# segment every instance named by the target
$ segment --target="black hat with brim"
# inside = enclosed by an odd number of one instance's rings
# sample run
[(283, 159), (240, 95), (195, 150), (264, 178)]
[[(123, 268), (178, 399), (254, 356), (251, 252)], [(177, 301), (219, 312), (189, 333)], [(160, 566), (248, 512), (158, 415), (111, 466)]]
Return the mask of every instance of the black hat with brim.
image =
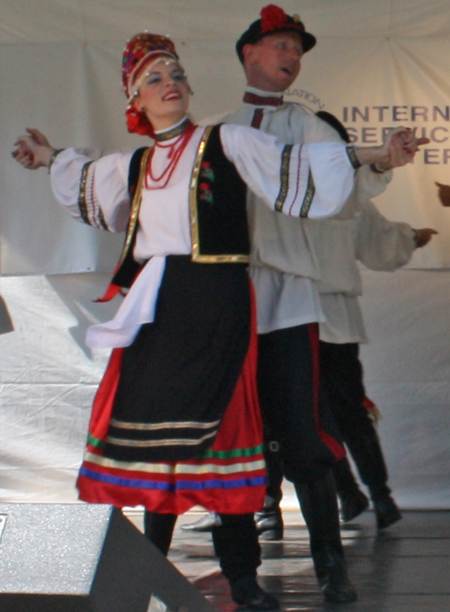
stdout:
[(268, 35), (283, 32), (291, 32), (298, 33), (302, 41), (303, 52), (305, 53), (314, 47), (316, 43), (316, 37), (305, 31), (305, 27), (297, 15), (291, 16), (287, 15), (281, 8), (275, 5), (268, 5), (261, 10), (261, 18), (253, 22), (245, 32), (241, 36), (236, 44), (236, 50), (240, 60), (243, 64), (243, 47), (247, 44), (255, 44), (264, 37)]

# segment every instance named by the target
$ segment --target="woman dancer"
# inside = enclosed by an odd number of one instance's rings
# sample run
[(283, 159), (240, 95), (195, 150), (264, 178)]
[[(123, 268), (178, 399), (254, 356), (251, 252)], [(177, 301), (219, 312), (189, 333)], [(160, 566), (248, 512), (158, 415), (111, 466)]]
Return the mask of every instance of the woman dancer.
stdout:
[(400, 129), (381, 147), (357, 149), (333, 143), (289, 147), (254, 129), (228, 125), (200, 128), (187, 117), (190, 88), (171, 39), (146, 32), (131, 38), (123, 54), (123, 85), (128, 99), (127, 118), (129, 131), (152, 137), (154, 144), (133, 153), (118, 153), (93, 161), (71, 149), (55, 150), (39, 131), (31, 129), (17, 141), (13, 156), (26, 168), (49, 167), (55, 199), (74, 217), (98, 228), (126, 232), (125, 247), (108, 293), (110, 297), (124, 287), (130, 288), (113, 321), (90, 328), (87, 339), (89, 346), (115, 349), (94, 401), (86, 452), (77, 483), (81, 499), (93, 503), (145, 507), (145, 533), (166, 555), (177, 516), (197, 504), (220, 514), (223, 523), (213, 531), (214, 546), (235, 601), (251, 609), (276, 610), (279, 602), (260, 588), (255, 578), (261, 555), (252, 514), (263, 506), (266, 482), (262, 448), (262, 430), (255, 386), (256, 346), (252, 295), (246, 268), (249, 252), (245, 203), (246, 189), (250, 188), (281, 213), (321, 218), (339, 212), (353, 185), (354, 166), (400, 157), (412, 158), (415, 147), (414, 138)]

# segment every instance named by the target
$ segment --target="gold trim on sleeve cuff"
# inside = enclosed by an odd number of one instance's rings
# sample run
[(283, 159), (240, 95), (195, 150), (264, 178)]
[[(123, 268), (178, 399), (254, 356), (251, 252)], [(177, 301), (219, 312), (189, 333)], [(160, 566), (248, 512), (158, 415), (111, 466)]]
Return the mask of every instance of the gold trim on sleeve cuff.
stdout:
[(49, 160), (47, 168), (48, 168), (48, 173), (50, 173), (51, 167), (53, 164), (56, 158), (59, 154), (60, 153), (66, 149), (55, 149), (52, 154)]
[(347, 152), (351, 165), (356, 169), (362, 166), (362, 165), (357, 155), (355, 147), (352, 145), (346, 147)]

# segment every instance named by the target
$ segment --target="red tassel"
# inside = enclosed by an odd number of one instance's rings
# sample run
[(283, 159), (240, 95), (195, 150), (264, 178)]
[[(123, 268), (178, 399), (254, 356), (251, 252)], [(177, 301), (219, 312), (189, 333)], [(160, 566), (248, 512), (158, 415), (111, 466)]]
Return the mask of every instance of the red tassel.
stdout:
[(126, 295), (125, 294), (120, 286), (113, 283), (110, 283), (107, 288), (104, 294), (101, 298), (94, 300), (95, 303), (101, 303), (106, 302), (111, 300), (115, 297), (120, 293), (122, 295)]
[(378, 408), (374, 402), (369, 398), (365, 395), (363, 402), (363, 406), (368, 412), (369, 416), (375, 424), (378, 424), (381, 418), (381, 414)]

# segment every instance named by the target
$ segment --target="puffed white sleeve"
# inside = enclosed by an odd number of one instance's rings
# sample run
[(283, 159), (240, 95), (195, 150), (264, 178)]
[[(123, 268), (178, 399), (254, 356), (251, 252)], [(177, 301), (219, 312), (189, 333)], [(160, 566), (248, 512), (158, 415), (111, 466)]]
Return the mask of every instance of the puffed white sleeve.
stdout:
[(115, 232), (120, 232), (126, 229), (129, 217), (130, 205), (128, 193), (128, 173), (132, 152), (117, 153), (103, 157), (95, 161), (73, 148), (69, 148), (62, 151), (57, 155), (50, 169), (51, 184), (54, 196), (60, 205), (74, 218), (97, 228)]
[(368, 199), (373, 198), (382, 193), (386, 190), (387, 186), (392, 179), (394, 171), (390, 170), (383, 172), (377, 172), (373, 165), (365, 165), (358, 170), (356, 178), (356, 192), (358, 200), (361, 201)]
[(337, 214), (341, 210), (354, 186), (355, 172), (358, 162), (351, 154), (352, 147), (338, 142), (325, 142), (297, 145), (286, 145), (272, 136), (252, 128), (224, 123), (221, 127), (221, 139), (225, 155), (235, 166), (241, 177), (250, 189), (271, 208), (286, 215), (321, 219)]
[(383, 271), (393, 271), (403, 266), (409, 262), (416, 247), (413, 229), (406, 223), (388, 221), (370, 200), (360, 204), (360, 210), (357, 215), (356, 232), (356, 258), (362, 262), (368, 269)]

